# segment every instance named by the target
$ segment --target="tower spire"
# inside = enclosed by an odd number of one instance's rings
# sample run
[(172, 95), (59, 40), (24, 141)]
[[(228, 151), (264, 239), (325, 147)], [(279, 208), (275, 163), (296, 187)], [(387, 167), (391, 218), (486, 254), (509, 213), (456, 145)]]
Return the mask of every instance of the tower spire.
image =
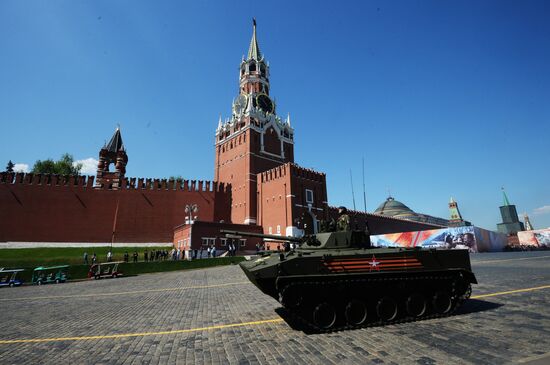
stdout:
[(120, 124), (117, 124), (117, 127), (108, 145), (105, 147), (108, 151), (117, 153), (120, 149), (124, 150), (124, 146), (121, 135), (120, 128)]
[(261, 59), (261, 54), (257, 40), (256, 33), (256, 21), (254, 17), (253, 20), (253, 33), (249, 48), (247, 59), (248, 60), (252, 59), (259, 60)]
[(528, 213), (524, 213), (524, 226), (527, 231), (533, 230), (533, 227), (527, 214)]
[(503, 193), (503, 206), (509, 206), (510, 204), (508, 198), (504, 189), (504, 187), (501, 188), (501, 189)]

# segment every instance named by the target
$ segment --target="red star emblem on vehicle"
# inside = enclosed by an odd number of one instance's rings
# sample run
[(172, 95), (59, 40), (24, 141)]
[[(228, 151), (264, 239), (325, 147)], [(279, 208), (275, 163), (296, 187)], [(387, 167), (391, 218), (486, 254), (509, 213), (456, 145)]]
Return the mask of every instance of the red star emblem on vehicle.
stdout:
[(371, 261), (367, 261), (367, 262), (370, 266), (370, 270), (369, 271), (375, 270), (380, 271), (380, 266), (379, 268), (380, 261), (377, 261), (374, 255), (373, 254)]

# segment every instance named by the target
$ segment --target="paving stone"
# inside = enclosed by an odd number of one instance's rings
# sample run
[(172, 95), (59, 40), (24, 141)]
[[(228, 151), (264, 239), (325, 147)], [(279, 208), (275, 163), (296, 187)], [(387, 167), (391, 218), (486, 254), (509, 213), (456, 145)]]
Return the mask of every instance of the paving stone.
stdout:
[[(201, 270), (152, 274), (124, 278), (41, 286), (0, 289), (0, 302), (4, 315), (0, 325), (3, 340), (96, 336), (153, 332), (143, 336), (29, 343), (0, 344), (0, 364), (262, 364), (266, 363), (305, 364), (498, 364), (514, 363), (527, 358), (548, 358), (546, 349), (550, 349), (550, 289), (545, 289), (470, 300), (452, 317), (327, 334), (309, 334), (292, 329), (285, 321), (238, 327), (160, 334), (154, 332), (175, 331), (278, 318), (276, 310), (281, 306), (251, 285), (237, 265)], [(545, 285), (550, 285), (550, 253), (544, 252), (478, 254), (472, 256), (472, 265), (480, 284), (475, 286), (473, 296), (477, 295)]]

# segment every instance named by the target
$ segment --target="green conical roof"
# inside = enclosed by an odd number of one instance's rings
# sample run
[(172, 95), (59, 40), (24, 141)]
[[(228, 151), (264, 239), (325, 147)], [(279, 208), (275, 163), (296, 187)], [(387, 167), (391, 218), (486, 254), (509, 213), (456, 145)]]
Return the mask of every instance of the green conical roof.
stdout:
[(260, 60), (261, 58), (261, 54), (258, 43), (256, 35), (256, 21), (257, 20), (253, 19), (253, 33), (249, 48), (247, 59), (249, 60), (251, 59)]
[(504, 189), (505, 188), (502, 188), (503, 196), (503, 206), (509, 206), (510, 204), (508, 198)]

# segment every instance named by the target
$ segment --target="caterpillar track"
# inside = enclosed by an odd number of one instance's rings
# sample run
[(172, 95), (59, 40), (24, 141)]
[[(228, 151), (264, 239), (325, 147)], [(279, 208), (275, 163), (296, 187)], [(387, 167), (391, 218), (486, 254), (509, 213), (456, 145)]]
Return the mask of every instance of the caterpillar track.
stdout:
[(395, 275), (390, 277), (343, 279), (335, 279), (324, 281), (311, 281), (306, 279), (283, 285), (279, 293), (279, 300), (285, 309), (297, 320), (314, 332), (329, 332), (408, 322), (449, 316), (470, 296), (471, 288), (460, 274), (448, 275), (441, 273), (433, 275), (419, 275), (403, 277)]

